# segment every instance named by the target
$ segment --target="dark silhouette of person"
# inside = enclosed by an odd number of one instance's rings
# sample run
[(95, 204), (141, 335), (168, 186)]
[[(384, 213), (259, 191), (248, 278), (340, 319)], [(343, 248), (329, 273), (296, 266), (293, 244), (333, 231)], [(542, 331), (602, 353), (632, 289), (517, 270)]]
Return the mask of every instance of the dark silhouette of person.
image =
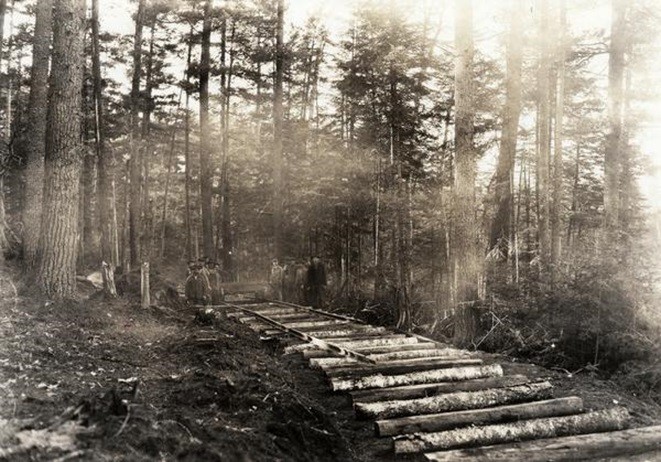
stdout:
[(306, 281), (307, 297), (308, 304), (315, 308), (319, 308), (323, 306), (325, 288), (327, 283), (325, 266), (317, 256), (311, 258), (308, 268)]

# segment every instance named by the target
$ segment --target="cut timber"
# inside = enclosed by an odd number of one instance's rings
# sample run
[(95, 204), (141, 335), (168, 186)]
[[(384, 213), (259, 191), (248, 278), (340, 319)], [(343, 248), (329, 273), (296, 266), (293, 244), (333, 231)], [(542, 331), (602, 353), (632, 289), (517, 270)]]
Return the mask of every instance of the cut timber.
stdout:
[(310, 320), (312, 321), (288, 322), (283, 322), (283, 324), (290, 328), (296, 329), (309, 328), (316, 328), (328, 326), (343, 326), (347, 324), (346, 322), (337, 320)]
[[(413, 344), (397, 345), (380, 345), (373, 347), (358, 348), (357, 350), (365, 354), (374, 354), (387, 353), (399, 351), (406, 351), (428, 349), (432, 349), (436, 348), (436, 344), (432, 343), (411, 343)], [(327, 352), (320, 350), (305, 350), (302, 355), (306, 358), (321, 358), (335, 356)]]
[[(484, 462), (521, 460), (528, 462), (555, 462), (610, 458), (621, 456), (642, 454), (654, 451), (661, 451), (661, 426), (656, 426), (604, 433), (586, 434), (578, 436), (551, 438), (518, 443), (506, 444), (467, 449), (438, 452), (425, 454), (427, 460), (438, 462), (453, 462), (457, 461)], [(659, 460), (654, 457), (647, 460)]]
[(450, 393), (431, 397), (409, 400), (399, 400), (369, 403), (356, 403), (354, 406), (357, 416), (364, 418), (372, 418), (385, 419), (404, 416), (436, 413), (461, 410), (476, 409), (505, 404), (510, 404), (548, 398), (551, 393), (552, 386), (549, 381), (540, 382), (503, 388), (482, 390), (478, 391)]
[(282, 329), (298, 338), (314, 345), (318, 348), (331, 351), (338, 354), (351, 357), (358, 360), (373, 364), (375, 362), (366, 356), (345, 347), (316, 338), (288, 326), (282, 324), (258, 313), (238, 306), (227, 303), (228, 306), (238, 308), (246, 313), (253, 315), (261, 321), (263, 321)]
[(385, 376), (380, 374), (352, 379), (353, 378), (343, 378), (331, 379), (330, 383), (333, 391), (343, 391), (360, 390), (374, 388), (384, 388), (403, 385), (409, 385), (440, 382), (451, 382), (503, 375), (502, 367), (499, 365), (488, 365), (486, 366), (473, 366), (417, 372), (401, 375)]
[(271, 301), (272, 304), (283, 306), (296, 307), (300, 309), (304, 309), (312, 312), (321, 314), (326, 316), (353, 322), (360, 324), (365, 324), (364, 322), (356, 318), (348, 316), (321, 310), (313, 308), (309, 306), (298, 305), (293, 303), (282, 301)]
[(269, 313), (268, 317), (281, 322), (293, 320), (323, 320), (324, 318), (318, 316), (310, 315), (310, 313), (300, 312), (295, 313), (270, 314)]
[(439, 394), (452, 392), (481, 390), (493, 388), (499, 388), (530, 383), (530, 379), (522, 375), (513, 375), (509, 376), (499, 376), (483, 378), (458, 382), (448, 382), (403, 386), (380, 389), (376, 389), (357, 391), (351, 393), (352, 399), (354, 403), (360, 402), (365, 403), (389, 400), (422, 398)]
[[(402, 334), (393, 334), (395, 335), (383, 336), (372, 339), (354, 340), (356, 341), (348, 340), (333, 339), (333, 342), (344, 346), (351, 349), (357, 350), (365, 348), (398, 345), (413, 344), (417, 342), (417, 338), (402, 336)], [(285, 348), (284, 352), (287, 354), (299, 352), (315, 348), (315, 346), (310, 344), (305, 344), (303, 345), (298, 345)]]
[[(396, 360), (421, 358), (444, 357), (468, 357), (467, 353), (461, 350), (449, 349), (428, 349), (404, 351), (398, 351), (386, 353), (380, 353), (368, 355), (378, 363)], [(309, 360), (312, 367), (340, 366), (355, 364), (358, 362), (349, 358), (337, 357), (338, 358), (329, 357), (327, 358), (313, 358)]]
[[(359, 333), (354, 333), (344, 337), (334, 337), (333, 341), (338, 343), (355, 342), (366, 340), (376, 340), (373, 335), (364, 336)], [(380, 339), (387, 339), (391, 340), (396, 339), (404, 339), (408, 337), (404, 334), (396, 334), (387, 332), (377, 336), (379, 340)], [(359, 348), (369, 348), (366, 346), (362, 346)], [(376, 345), (379, 346), (384, 346), (382, 345)], [(406, 342), (411, 342), (407, 340)]]
[(310, 335), (317, 336), (321, 338), (337, 338), (353, 336), (360, 336), (367, 337), (383, 335), (386, 331), (386, 329), (382, 327), (365, 327), (348, 325), (347, 327), (338, 329), (321, 331), (313, 331), (309, 332)]
[[(341, 321), (323, 321), (314, 323), (314, 325), (297, 327), (298, 330), (305, 332), (317, 332), (330, 331), (340, 329), (344, 329), (351, 326), (349, 324)], [(342, 338), (343, 337), (335, 337), (332, 341)], [(353, 337), (353, 334), (348, 334), (350, 335), (346, 337)]]
[(482, 364), (483, 360), (475, 358), (455, 358), (441, 357), (439, 358), (421, 358), (405, 360), (398, 360), (386, 363), (376, 364), (372, 366), (362, 367), (362, 364), (338, 367), (328, 367), (324, 369), (325, 374), (329, 377), (333, 378), (346, 376), (357, 377), (362, 377), (377, 374), (375, 373), (388, 374), (398, 374), (444, 368)]
[(407, 434), (419, 432), (435, 432), (453, 429), (470, 425), (479, 425), (487, 423), (497, 423), (544, 417), (561, 416), (582, 413), (583, 405), (582, 399), (577, 397), (567, 397), (521, 404), (509, 405), (481, 409), (424, 415), (377, 421), (375, 425), (377, 436), (390, 436)]
[[(303, 314), (308, 315), (310, 314), (299, 309), (291, 308), (278, 308), (268, 307), (270, 308), (260, 310), (254, 309), (250, 310), (256, 313), (260, 314), (264, 316), (280, 315), (291, 314)], [(239, 305), (243, 308), (245, 305)], [(245, 313), (242, 314), (245, 315)]]
[(508, 443), (517, 441), (567, 436), (579, 434), (606, 432), (625, 428), (629, 419), (629, 415), (626, 409), (621, 407), (591, 412), (576, 415), (527, 420), (516, 422), (478, 427), (472, 427), (434, 433), (422, 433), (402, 436), (394, 438), (395, 454), (410, 453), (442, 449), (450, 449)]

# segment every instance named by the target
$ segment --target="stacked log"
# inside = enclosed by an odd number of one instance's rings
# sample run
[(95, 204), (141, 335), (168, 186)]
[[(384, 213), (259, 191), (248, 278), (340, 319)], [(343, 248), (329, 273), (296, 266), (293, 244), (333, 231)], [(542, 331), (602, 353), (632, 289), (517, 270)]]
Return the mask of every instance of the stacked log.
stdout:
[(450, 449), (482, 446), (537, 439), (622, 430), (628, 425), (629, 415), (626, 409), (621, 407), (591, 412), (576, 415), (525, 420), (508, 423), (464, 428), (442, 432), (413, 434), (394, 438), (394, 449), (397, 454), (412, 453), (443, 449)]

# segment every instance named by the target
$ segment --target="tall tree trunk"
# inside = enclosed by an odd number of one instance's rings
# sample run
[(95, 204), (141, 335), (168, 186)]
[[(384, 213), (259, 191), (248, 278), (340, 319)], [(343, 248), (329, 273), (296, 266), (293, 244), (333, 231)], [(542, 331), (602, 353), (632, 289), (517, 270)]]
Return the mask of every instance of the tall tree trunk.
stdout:
[(172, 131), (170, 146), (170, 150), (167, 162), (166, 179), (164, 191), (164, 198), (162, 215), (161, 220), (160, 247), (160, 257), (163, 261), (165, 254), (166, 232), (167, 215), (170, 185), (174, 160), (175, 150), (175, 145), (176, 131), (174, 128)]
[(540, 43), (539, 63), (537, 80), (538, 92), (538, 119), (539, 141), (537, 165), (537, 187), (539, 208), (538, 213), (538, 231), (540, 267), (543, 275), (549, 269), (550, 257), (550, 193), (549, 189), (550, 177), (549, 161), (550, 157), (550, 90), (549, 86), (550, 80), (549, 76), (550, 72), (549, 29), (548, 19), (550, 14), (549, 7), (549, 0), (540, 0), (541, 5), (540, 12), (540, 27), (539, 31)]
[(519, 121), (521, 109), (521, 84), (523, 37), (523, 26), (524, 4), (515, 0), (512, 4), (510, 15), (510, 27), (507, 45), (507, 60), (506, 99), (503, 116), (503, 122), (501, 142), (495, 179), (495, 193), (496, 213), (491, 227), (490, 240), (490, 248), (498, 247), (503, 259), (507, 259), (513, 243), (509, 241), (511, 235), (513, 208), (512, 180), (515, 162)]
[(140, 87), (142, 64), (142, 39), (145, 11), (145, 0), (139, 0), (135, 21), (135, 28), (133, 52), (133, 67), (130, 104), (131, 103), (130, 123), (131, 137), (130, 180), (129, 234), (130, 262), (131, 268), (137, 268), (140, 257), (139, 250), (139, 243), (141, 232), (141, 175), (142, 165), (141, 161), (139, 113), (140, 109)]
[(473, 61), (474, 51), (472, 32), (472, 0), (455, 0), (455, 47), (456, 51), (455, 68), (455, 151), (454, 174), (454, 235), (452, 241), (452, 265), (454, 270), (456, 285), (457, 318), (454, 337), (457, 343), (464, 344), (469, 343), (477, 332), (472, 304), (478, 297), (478, 275), (480, 271), (480, 264), (476, 239), (478, 226), (475, 209), (476, 157), (473, 144), (474, 124), (474, 102), (472, 97), (474, 89)]
[[(220, 196), (221, 202), (221, 212), (220, 234), (222, 242), (222, 260), (223, 268), (230, 276), (233, 280), (234, 276), (233, 249), (233, 239), (231, 227), (230, 187), (229, 176), (230, 138), (229, 124), (230, 118), (230, 108), (232, 89), (232, 79), (234, 71), (234, 60), (235, 54), (232, 48), (230, 54), (229, 66), (227, 70), (227, 82), (224, 93), (223, 127), (222, 150), (223, 158), (221, 164), (221, 192)], [(231, 41), (234, 42), (236, 26), (233, 22), (232, 26)]]
[[(82, 228), (80, 240), (82, 242), (81, 253), (79, 256), (79, 262), (82, 267), (86, 266), (94, 252), (95, 247), (94, 242), (93, 222), (94, 206), (93, 200), (95, 193), (96, 164), (97, 160), (93, 152), (85, 149), (83, 156), (83, 163), (81, 179), (81, 205), (82, 221), (81, 219)], [(88, 137), (84, 136), (85, 140)]]
[(619, 198), (620, 174), (620, 163), (619, 154), (622, 147), (622, 120), (624, 69), (625, 65), (624, 58), (626, 46), (625, 33), (625, 16), (627, 4), (627, 0), (612, 0), (612, 15), (608, 83), (609, 111), (609, 130), (606, 141), (604, 167), (605, 182), (604, 187), (604, 209), (605, 215), (604, 226), (606, 233), (603, 240), (603, 248), (610, 248), (613, 244), (613, 239), (617, 239), (620, 209)]
[(283, 176), (283, 89), (284, 55), (283, 30), (284, 24), (284, 0), (277, 0), (276, 37), (275, 75), (273, 109), (274, 129), (274, 140), (272, 164), (273, 172), (273, 231), (275, 246), (275, 255), (282, 258), (284, 252), (282, 238), (283, 212), (284, 206), (283, 197), (284, 193)]
[(12, 139), (13, 116), (12, 104), (13, 102), (13, 92), (12, 63), (14, 44), (14, 24), (15, 0), (11, 1), (9, 26), (9, 30), (6, 55), (7, 67), (6, 71), (7, 75), (6, 84), (6, 110), (5, 114), (6, 118), (5, 123), (5, 137), (8, 141)]
[(627, 248), (623, 255), (626, 257), (630, 254), (631, 236), (630, 231), (631, 221), (634, 215), (633, 206), (632, 202), (634, 193), (635, 183), (635, 175), (633, 171), (633, 162), (630, 144), (630, 127), (629, 114), (631, 114), (631, 85), (632, 73), (630, 67), (627, 66), (624, 86), (623, 121), (623, 127), (621, 145), (622, 146), (620, 200), (620, 226), (624, 233), (624, 244)]
[[(7, 225), (6, 221), (5, 204), (4, 181), (4, 173), (0, 177), (0, 262), (4, 260), (4, 253), (8, 246), (8, 241), (6, 235), (6, 229)], [(2, 61), (2, 44), (4, 36), (4, 23), (7, 6), (7, 0), (0, 0), (0, 65)], [(6, 139), (2, 141), (8, 147), (10, 140)], [(4, 163), (4, 159), (0, 157), (1, 163)], [(0, 154), (1, 157), (4, 154)]]
[(53, 23), (53, 58), (50, 78), (46, 141), (44, 202), (41, 243), (42, 254), (38, 277), (39, 285), (47, 296), (54, 299), (68, 298), (74, 296), (76, 288), (75, 284), (76, 244), (79, 184), (83, 147), (81, 141), (81, 106), (84, 53), (83, 40), (85, 29), (85, 0), (55, 0)]
[(184, 131), (185, 131), (184, 149), (185, 165), (185, 201), (184, 220), (186, 231), (186, 255), (189, 260), (193, 258), (193, 242), (191, 204), (191, 186), (192, 182), (191, 173), (192, 165), (190, 157), (190, 92), (189, 88), (193, 37), (193, 27), (191, 24), (188, 40), (187, 60), (186, 69), (186, 86)]
[(110, 263), (113, 268), (119, 264), (119, 260), (116, 254), (117, 240), (116, 206), (115, 199), (115, 178), (114, 174), (115, 164), (113, 153), (106, 148), (105, 137), (106, 131), (104, 115), (104, 105), (102, 91), (102, 79), (100, 65), (99, 20), (99, 0), (92, 0), (92, 65), (93, 87), (94, 119), (95, 144), (97, 164), (97, 198), (100, 235), (101, 239), (100, 246), (102, 261)]
[(153, 76), (154, 42), (157, 20), (157, 13), (152, 10), (149, 25), (150, 34), (148, 52), (145, 67), (145, 94), (141, 132), (142, 188), (142, 229), (140, 249), (141, 249), (141, 261), (150, 261), (153, 237), (153, 212), (150, 200), (150, 173), (151, 161), (154, 151), (154, 144), (150, 141), (151, 125), (151, 116), (153, 108), (152, 96), (153, 86)]
[(578, 190), (580, 175), (580, 144), (576, 143), (576, 154), (572, 192), (572, 200), (567, 233), (567, 244), (569, 251), (573, 253), (574, 247), (574, 230), (576, 225), (578, 210)]
[(212, 183), (213, 169), (211, 163), (211, 141), (209, 121), (209, 81), (210, 59), (211, 13), (211, 2), (205, 2), (201, 47), (201, 55), (199, 75), (200, 121), (200, 192), (203, 246), (204, 256), (210, 258), (215, 258), (213, 226)]
[[(52, 30), (52, 0), (38, 0), (36, 7), (35, 29), (33, 42), (30, 93), (28, 105), (28, 120), (26, 138), (25, 200), (24, 205), (23, 220), (24, 226), (23, 230), (24, 262), (28, 270), (32, 270), (37, 262), (38, 247), (42, 206), (44, 169), (46, 123), (48, 103), (48, 79)], [(0, 13), (0, 22), (4, 22), (4, 13)]]
[(556, 71), (557, 76), (556, 93), (554, 137), (553, 168), (553, 196), (551, 212), (551, 261), (554, 266), (558, 263), (561, 253), (561, 240), (562, 226), (561, 209), (563, 193), (563, 132), (565, 79), (565, 71), (566, 47), (565, 43), (566, 9), (565, 0), (559, 0), (558, 22), (557, 26)]

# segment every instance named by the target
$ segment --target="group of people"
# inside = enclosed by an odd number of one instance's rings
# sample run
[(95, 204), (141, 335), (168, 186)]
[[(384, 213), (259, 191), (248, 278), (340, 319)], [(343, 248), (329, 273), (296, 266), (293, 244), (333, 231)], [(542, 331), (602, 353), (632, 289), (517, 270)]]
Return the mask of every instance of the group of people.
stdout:
[(327, 284), (326, 269), (319, 257), (310, 257), (310, 262), (288, 260), (283, 267), (275, 257), (272, 261), (269, 277), (269, 287), (273, 299), (308, 305), (318, 308), (323, 306), (325, 289)]
[(219, 304), (223, 299), (223, 292), (220, 283), (225, 282), (225, 276), (219, 264), (207, 258), (201, 258), (197, 260), (190, 260), (188, 263), (188, 274), (185, 287), (185, 293), (188, 303), (193, 304)]

